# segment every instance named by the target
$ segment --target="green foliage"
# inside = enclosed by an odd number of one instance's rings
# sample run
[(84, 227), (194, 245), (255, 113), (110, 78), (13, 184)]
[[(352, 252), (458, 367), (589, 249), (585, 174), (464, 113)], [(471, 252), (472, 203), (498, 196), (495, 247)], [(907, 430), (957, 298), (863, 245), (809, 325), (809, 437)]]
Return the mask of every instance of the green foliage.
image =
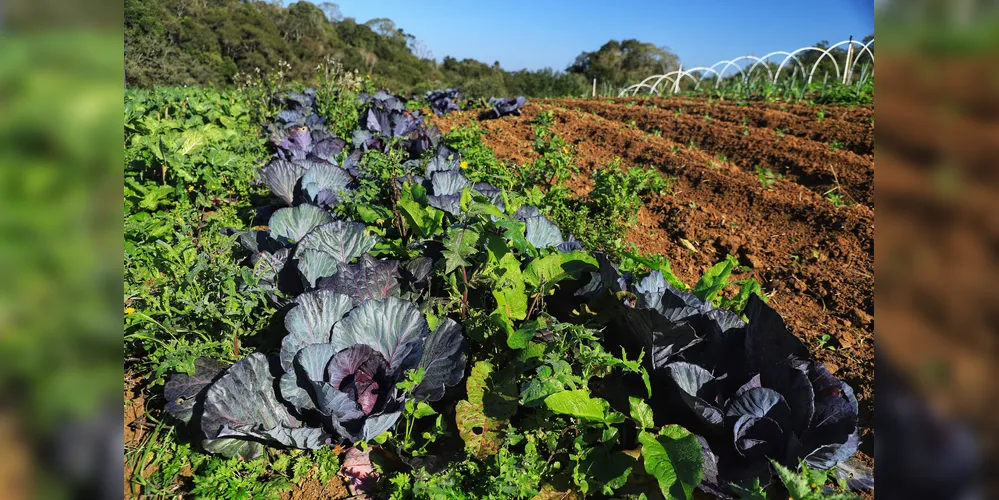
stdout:
[[(729, 255), (726, 260), (718, 263), (705, 272), (691, 291), (700, 299), (713, 302), (716, 306), (738, 312), (743, 312), (751, 294), (756, 294), (763, 298), (761, 286), (754, 278), (733, 281), (729, 279), (733, 272), (743, 271), (747, 269), (739, 266), (738, 259), (733, 256)], [(737, 286), (738, 290), (730, 296), (721, 293), (731, 286)]]
[(701, 447), (695, 436), (678, 425), (671, 425), (663, 428), (657, 436), (643, 430), (639, 435), (646, 471), (657, 479), (661, 490), (667, 500), (689, 500), (693, 494), (693, 490), (701, 481), (701, 464), (702, 460)]
[(549, 358), (546, 363), (538, 367), (535, 372), (536, 376), (521, 386), (521, 404), (526, 407), (538, 407), (545, 403), (545, 399), (549, 396), (562, 391), (573, 390), (584, 382), (582, 378), (573, 374), (572, 366), (564, 360)]
[(637, 222), (637, 213), (643, 205), (640, 197), (647, 194), (664, 194), (671, 191), (670, 180), (654, 169), (638, 167), (620, 168), (620, 159), (616, 158), (606, 168), (595, 170), (592, 175), (594, 188), (590, 195), (596, 213), (602, 214), (609, 224), (608, 231), (616, 230), (620, 233), (617, 237), (621, 237), (626, 229), (634, 226)]
[(567, 415), (594, 422), (604, 423), (609, 425), (624, 422), (624, 415), (611, 410), (608, 402), (600, 398), (592, 398), (587, 390), (569, 390), (556, 393), (546, 397), (544, 401), (547, 408), (557, 414)]
[(257, 159), (265, 153), (258, 123), (264, 118), (253, 114), (252, 94), (234, 91), (163, 89), (155, 91), (129, 91), (126, 96), (125, 129), (124, 269), (125, 354), (141, 358), (136, 368), (153, 372), (153, 380), (161, 384), (163, 375), (170, 370), (192, 372), (194, 359), (205, 354), (235, 360), (242, 339), (259, 331), (275, 311), (252, 271), (242, 266), (234, 237), (221, 234), (224, 227), (245, 228), (241, 213), (249, 209), (248, 200), (260, 190), (251, 186)]
[(637, 421), (641, 429), (646, 430), (655, 427), (654, 422), (652, 409), (644, 400), (634, 397), (630, 397), (629, 400), (630, 411), (631, 417)]
[(758, 165), (754, 167), (756, 174), (756, 176), (765, 189), (769, 190), (778, 180), (783, 179), (783, 175), (778, 173), (774, 173), (770, 168), (763, 168)]
[(845, 206), (852, 204), (853, 203), (845, 199), (841, 193), (837, 192), (835, 188), (825, 193), (826, 200), (830, 202), (837, 210)]
[(526, 192), (532, 188), (541, 188), (543, 194), (538, 204), (553, 204), (566, 199), (572, 194), (567, 182), (578, 169), (573, 159), (572, 149), (553, 129), (555, 122), (555, 118), (551, 109), (538, 114), (532, 125), (534, 132), (534, 150), (538, 157), (518, 172), (519, 176), (518, 183), (515, 187), (516, 191)]
[(638, 272), (645, 273), (653, 271), (659, 271), (663, 274), (664, 278), (670, 285), (679, 290), (684, 291), (689, 290), (689, 286), (682, 282), (672, 271), (668, 259), (661, 255), (653, 255), (646, 257), (641, 256), (634, 253), (625, 251), (619, 254), (623, 259), (619, 268), (623, 271)]
[(467, 453), (472, 456), (481, 458), (497, 454), (503, 444), (500, 434), (509, 422), (509, 418), (516, 412), (516, 387), (510, 378), (501, 373), (493, 379), (494, 367), (489, 361), (480, 361), (474, 365), (467, 381), (468, 398), (457, 403), (456, 410), (456, 423)]
[(514, 180), (509, 169), (500, 163), (492, 149), (485, 145), (483, 138), (489, 132), (481, 127), (478, 121), (470, 120), (461, 126), (453, 128), (445, 135), (444, 140), (453, 150), (461, 152), (464, 173), (473, 182), (488, 182), (500, 188), (509, 190), (514, 188)]
[(397, 204), (397, 208), (405, 221), (405, 227), (421, 238), (428, 238), (442, 230), (443, 226), (444, 212), (428, 205), (426, 201), (426, 189), (419, 184), (406, 184), (401, 191), (402, 195)]
[(456, 268), (469, 266), (472, 264), (467, 259), (479, 252), (476, 244), (481, 236), (473, 229), (463, 226), (453, 226), (447, 230), (447, 235), (444, 241), (445, 273), (450, 275)]
[(490, 247), (489, 254), (491, 269), (495, 270), (495, 279), (492, 288), (492, 294), (496, 301), (497, 307), (493, 315), (512, 324), (512, 320), (521, 320), (527, 318), (527, 298), (523, 275), (519, 262), (512, 252), (507, 251), (499, 258)]
[(738, 260), (732, 256), (728, 256), (726, 260), (714, 265), (704, 274), (693, 288), (692, 293), (702, 300), (709, 301), (714, 301), (720, 292), (728, 283), (728, 279), (731, 274), (733, 269), (738, 265)]
[(363, 88), (366, 82), (360, 79), (357, 74), (346, 69), (340, 62), (328, 57), (317, 68), (316, 107), (317, 113), (327, 118), (326, 125), (330, 132), (338, 137), (350, 137), (358, 122), (360, 109), (357, 103), (358, 95)]
[(829, 489), (825, 485), (830, 478), (828, 471), (819, 471), (810, 469), (802, 462), (801, 467), (801, 472), (795, 472), (774, 461), (770, 461), (778, 476), (791, 497), (797, 500), (859, 500), (859, 496), (847, 493), (842, 493)]
[(658, 47), (651, 43), (644, 43), (634, 39), (619, 41), (611, 40), (595, 51), (581, 53), (569, 68), (569, 72), (585, 75), (588, 82), (596, 77), (602, 96), (605, 89), (619, 89), (629, 84), (638, 82), (653, 74), (662, 74), (676, 70), (679, 66), (679, 57), (664, 47)]
[(508, 433), (505, 437), (503, 446), (499, 448), (496, 454), (482, 461), (471, 459), (451, 464), (445, 471), (432, 475), (421, 469), (408, 473), (398, 473), (389, 478), (389, 498), (469, 499), (474, 498), (479, 499), (531, 498), (538, 494), (543, 475), (550, 468), (534, 443), (525, 440), (523, 436), (515, 433)]
[(125, 449), (125, 469), (132, 471), (131, 476), (126, 476), (133, 494), (148, 497), (175, 496), (186, 481), (190, 484), (183, 490), (189, 496), (221, 498), (276, 498), (307, 479), (315, 479), (326, 485), (339, 471), (341, 462), (334, 447), (313, 451), (291, 450), (248, 461), (237, 458), (226, 459), (194, 453), (190, 444), (177, 442), (174, 432), (161, 433), (165, 426), (159, 424), (137, 449)]
[[(475, 60), (446, 57), (438, 64), (421, 42), (384, 17), (361, 24), (351, 18), (343, 18), (332, 3), (332, 9), (301, 1), (286, 5), (261, 2), (243, 2), (232, 0), (178, 6), (169, 0), (129, 0), (125, 5), (124, 28), (126, 81), (129, 86), (150, 87), (157, 85), (236, 85), (257, 87), (269, 90), (292, 81), (306, 81), (321, 87), (333, 80), (328, 69), (315, 72), (317, 67), (337, 67), (336, 75), (350, 74), (373, 80), (375, 85), (406, 93), (421, 93), (435, 88), (458, 87), (469, 97), (487, 97), (491, 95), (525, 95), (535, 97), (582, 96), (589, 88), (589, 82), (582, 75), (549, 69), (511, 72)], [(335, 123), (347, 123), (350, 107), (340, 106), (326, 107), (320, 99), (320, 110)], [(336, 116), (335, 109), (346, 110), (348, 115)]]
[[(700, 454), (696, 439), (678, 426), (657, 427), (650, 405), (653, 385), (642, 359), (608, 351), (603, 332), (592, 327), (578, 310), (567, 320), (557, 311), (560, 287), (594, 269), (597, 261), (589, 251), (562, 252), (532, 246), (525, 236), (525, 224), (508, 215), (522, 204), (533, 203), (559, 223), (561, 230), (584, 238), (588, 248), (616, 250), (624, 258), (620, 269), (639, 274), (659, 269), (675, 287), (685, 289), (662, 256), (642, 257), (628, 253), (615, 244), (640, 208), (642, 194), (669, 192), (669, 181), (657, 171), (613, 163), (594, 174), (594, 192), (578, 197), (565, 186), (575, 172), (574, 148), (555, 133), (559, 116), (542, 112), (534, 124), (537, 161), (510, 170), (481, 142), (483, 131), (453, 131), (447, 139), (462, 155), (463, 169), (472, 180), (490, 180), (490, 172), (506, 172), (505, 213), (466, 190), (461, 199), (464, 211), (458, 218), (430, 206), (425, 187), (414, 184), (396, 185), (395, 178), (419, 172), (419, 167), (405, 166), (399, 153), (367, 152), (361, 161), (364, 173), (359, 189), (334, 211), (363, 220), (382, 240), (373, 254), (409, 259), (430, 242), (442, 249), (444, 262), (433, 271), (422, 311), (432, 328), (447, 317), (460, 318), (471, 344), (465, 398), (454, 404), (409, 401), (402, 409), (400, 424), (373, 442), (406, 457), (424, 457), (452, 438), (470, 456), (437, 473), (383, 471), (385, 492), (393, 498), (529, 498), (556, 484), (589, 495), (618, 496), (640, 463), (626, 452), (641, 444), (643, 464), (668, 498), (687, 498), (700, 479)], [(254, 91), (190, 91), (195, 100), (167, 90), (133, 94), (149, 101), (146, 110), (127, 120), (125, 227), (126, 357), (155, 383), (166, 371), (190, 371), (197, 355), (234, 359), (245, 351), (239, 340), (261, 333), (285, 298), (265, 293), (222, 228), (247, 228), (255, 224), (251, 201), (262, 194), (251, 184), (254, 168), (265, 155), (264, 139), (250, 130), (267, 119)], [(161, 475), (133, 478), (148, 495), (191, 494), (242, 497), (273, 496), (308, 476), (328, 481), (341, 464), (331, 448), (312, 453), (280, 452), (249, 462), (215, 459), (194, 453), (171, 434), (150, 439)], [(759, 282), (731, 278), (742, 271), (734, 256), (708, 270), (692, 291), (722, 307), (741, 312), (751, 293), (760, 293)], [(339, 116), (344, 128), (357, 111), (349, 92), (332, 87), (327, 91), (328, 116)], [(414, 369), (397, 388), (411, 392), (424, 374)], [(228, 111), (208, 121), (189, 117), (206, 115), (228, 101)], [(179, 479), (180, 470), (191, 470), (193, 479)], [(139, 453), (129, 449), (133, 465)]]
[(536, 205), (566, 233), (575, 235), (586, 247), (601, 251), (618, 252), (624, 247), (621, 241), (626, 232), (637, 223), (637, 212), (644, 205), (640, 197), (651, 194), (665, 194), (671, 190), (671, 179), (650, 168), (637, 167), (621, 168), (620, 159), (616, 159), (605, 168), (593, 172), (594, 188), (587, 196), (576, 196), (568, 186), (568, 181), (580, 171), (575, 163), (574, 148), (555, 132), (558, 119), (552, 110), (540, 112), (533, 123), (535, 159), (525, 165), (500, 166), (481, 140), (482, 133), (477, 132), (468, 134), (453, 132), (449, 135), (449, 144), (459, 148), (463, 145), (470, 148), (467, 158), (485, 158), (480, 161), (469, 159), (467, 174), (472, 179), (481, 179), (502, 185), (510, 191), (526, 193), (522, 202)]

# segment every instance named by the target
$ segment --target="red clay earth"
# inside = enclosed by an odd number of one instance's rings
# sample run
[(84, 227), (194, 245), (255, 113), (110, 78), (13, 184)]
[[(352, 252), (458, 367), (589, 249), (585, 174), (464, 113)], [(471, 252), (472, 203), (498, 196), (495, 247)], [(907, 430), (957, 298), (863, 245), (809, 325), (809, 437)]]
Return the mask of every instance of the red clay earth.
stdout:
[(862, 155), (872, 155), (874, 148), (874, 135), (869, 123), (873, 117), (872, 108), (849, 108), (845, 111), (821, 106), (804, 106), (796, 104), (777, 105), (776, 109), (769, 106), (750, 106), (729, 101), (704, 101), (658, 98), (633, 98), (626, 104), (660, 109), (697, 116), (709, 115), (712, 119), (757, 128), (771, 129), (776, 133), (791, 135), (828, 145), (839, 141), (843, 149)]
[[(569, 183), (578, 196), (592, 189), (591, 172), (619, 157), (623, 168), (637, 165), (654, 167), (673, 180), (670, 194), (646, 196), (635, 227), (625, 237), (643, 254), (662, 254), (669, 258), (673, 270), (685, 283), (694, 283), (704, 271), (731, 253), (752, 270), (739, 278), (752, 277), (758, 280), (790, 328), (829, 369), (854, 387), (859, 400), (864, 459), (873, 456), (874, 422), (874, 214), (873, 107), (850, 108), (823, 106), (826, 115), (819, 121), (816, 107), (802, 105), (710, 103), (701, 99), (656, 99), (584, 100), (580, 99), (536, 100), (525, 105), (523, 116), (484, 121), (478, 124), (488, 132), (483, 139), (501, 159), (521, 163), (534, 158), (531, 122), (542, 109), (554, 111), (556, 133), (575, 147), (580, 174)], [(444, 132), (475, 119), (474, 112), (461, 112), (434, 120)], [(784, 176), (766, 188), (757, 176), (756, 164)], [(851, 204), (837, 208), (823, 195), (836, 187)], [(832, 151), (827, 141), (836, 140), (849, 146)], [(689, 241), (697, 251), (688, 250), (680, 240)], [(783, 137), (775, 132), (775, 126), (784, 129)]]

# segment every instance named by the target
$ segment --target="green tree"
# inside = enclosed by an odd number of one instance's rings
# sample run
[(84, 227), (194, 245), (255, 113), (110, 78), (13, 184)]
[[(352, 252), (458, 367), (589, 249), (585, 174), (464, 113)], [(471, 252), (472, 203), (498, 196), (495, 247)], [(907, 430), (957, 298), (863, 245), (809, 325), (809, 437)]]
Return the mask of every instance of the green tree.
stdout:
[(594, 52), (583, 52), (567, 70), (568, 72), (585, 76), (589, 81), (595, 78), (601, 83), (616, 87), (621, 87), (641, 80), (655, 74), (662, 74), (679, 68), (679, 57), (667, 48), (631, 39), (622, 41), (611, 40)]

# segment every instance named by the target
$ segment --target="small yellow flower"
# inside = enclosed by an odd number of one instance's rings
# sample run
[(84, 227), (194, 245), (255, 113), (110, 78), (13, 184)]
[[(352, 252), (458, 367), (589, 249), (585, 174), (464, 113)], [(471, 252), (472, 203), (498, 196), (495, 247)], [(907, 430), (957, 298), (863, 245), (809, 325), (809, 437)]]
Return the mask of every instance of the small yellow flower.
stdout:
[(136, 309), (132, 307), (129, 307), (124, 310), (125, 314), (132, 314), (136, 312)]
[(463, 161), (461, 162), (460, 163), (460, 167), (463, 169), (467, 169), (468, 165), (467, 161)]
[(193, 191), (194, 189), (194, 187), (193, 186), (189, 186), (188, 189), (188, 191)]

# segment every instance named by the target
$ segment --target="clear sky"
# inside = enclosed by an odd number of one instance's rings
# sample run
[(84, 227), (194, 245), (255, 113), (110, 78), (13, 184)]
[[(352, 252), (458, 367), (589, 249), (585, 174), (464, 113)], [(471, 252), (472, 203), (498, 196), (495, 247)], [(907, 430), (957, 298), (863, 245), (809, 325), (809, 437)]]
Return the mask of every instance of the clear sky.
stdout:
[(423, 2), (408, 0), (339, 0), (344, 17), (353, 17), (360, 23), (379, 17), (391, 18), (398, 27), (425, 43), (437, 60), (449, 55), (458, 59), (473, 58), (490, 64), (497, 60), (507, 70), (551, 68), (564, 69), (583, 51), (593, 51), (609, 40), (636, 39), (667, 47), (677, 54), (685, 67), (702, 66), (743, 55), (763, 55), (774, 50), (791, 50), (823, 40), (835, 42), (854, 36), (857, 40), (874, 32), (873, 0), (735, 1), (697, 0), (676, 1), (652, 0), (505, 0), (501, 2), (478, 0), (430, 0)]

